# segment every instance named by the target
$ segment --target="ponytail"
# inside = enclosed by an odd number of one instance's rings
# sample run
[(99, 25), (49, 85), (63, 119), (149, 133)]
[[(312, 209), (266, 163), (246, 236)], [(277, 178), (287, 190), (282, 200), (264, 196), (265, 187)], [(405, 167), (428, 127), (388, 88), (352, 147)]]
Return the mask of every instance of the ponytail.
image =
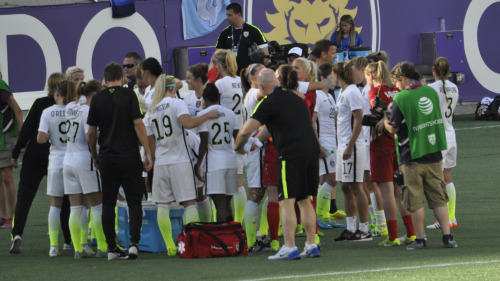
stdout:
[(290, 90), (295, 90), (299, 87), (298, 80), (298, 74), (290, 65), (284, 64), (278, 68), (279, 79), (280, 85)]
[(333, 72), (338, 75), (339, 78), (346, 83), (350, 85), (355, 83), (354, 80), (354, 73), (352, 67), (354, 65), (352, 61), (347, 61), (349, 62), (339, 62), (333, 66)]
[(76, 94), (76, 90), (74, 85), (71, 81), (65, 80), (63, 80), (56, 84), (56, 88), (59, 92), (60, 94), (63, 98), (63, 104), (66, 105), (71, 102), (76, 100), (77, 96)]
[(235, 78), (237, 75), (237, 70), (238, 68), (235, 55), (232, 51), (228, 50), (219, 49), (214, 53), (212, 62), (216, 62), (219, 63), (226, 71), (229, 76)]
[(154, 108), (162, 101), (165, 96), (166, 93), (170, 93), (175, 91), (176, 87), (174, 78), (170, 77), (168, 77), (164, 74), (161, 74), (157, 79), (154, 90), (153, 100), (151, 106), (148, 111), (149, 112)]
[(86, 82), (82, 81), (81, 81), (77, 84), (76, 91), (77, 95), (79, 96), (83, 96), (88, 97), (91, 93), (96, 92), (100, 92), (103, 88), (102, 83), (97, 80), (93, 79)]
[(450, 70), (450, 64), (448, 60), (443, 57), (439, 57), (434, 61), (433, 65), (436, 76), (442, 81), (443, 92), (446, 97), (446, 92), (445, 85), (446, 77), (448, 74)]
[(387, 86), (389, 88), (394, 88), (391, 77), (387, 65), (383, 60), (377, 62), (373, 62), (367, 65), (365, 69), (365, 73), (373, 75), (377, 80), (380, 83)]

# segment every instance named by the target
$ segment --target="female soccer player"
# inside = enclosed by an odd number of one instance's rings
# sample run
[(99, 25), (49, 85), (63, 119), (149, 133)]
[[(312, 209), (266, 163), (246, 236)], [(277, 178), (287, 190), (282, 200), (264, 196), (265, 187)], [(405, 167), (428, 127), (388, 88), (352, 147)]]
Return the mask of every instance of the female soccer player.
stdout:
[(174, 200), (184, 205), (184, 223), (197, 222), (199, 218), (195, 203), (196, 194), (195, 177), (190, 158), (186, 137), (185, 129), (194, 128), (209, 118), (218, 117), (218, 111), (211, 111), (206, 115), (191, 119), (187, 105), (181, 100), (176, 98), (176, 88), (174, 79), (161, 74), (156, 81), (154, 98), (151, 106), (143, 120), (146, 126), (150, 146), (155, 155), (152, 199), (158, 206), (158, 212), (157, 216), (158, 224), (166, 245), (169, 256), (176, 255), (177, 249), (172, 237), (172, 228), (169, 213), (169, 206)]
[[(340, 85), (342, 90), (338, 97), (337, 110), (337, 136), (338, 144), (336, 176), (337, 181), (341, 181), (346, 211), (347, 229), (337, 238), (333, 241), (363, 241), (372, 240), (372, 236), (369, 232), (368, 223), (368, 202), (362, 187), (365, 159), (366, 155), (364, 138), (360, 135), (362, 127), (363, 103), (361, 93), (354, 83), (354, 76), (352, 68), (352, 61), (347, 62), (340, 62), (334, 65), (333, 71), (336, 79)], [(359, 229), (356, 228), (356, 208), (360, 217)]]
[(65, 194), (69, 195), (71, 206), (71, 210), (69, 224), (73, 243), (75, 250), (75, 259), (79, 259), (85, 257), (91, 257), (94, 253), (87, 243), (88, 237), (87, 232), (88, 222), (82, 222), (80, 218), (83, 210), (83, 194), (90, 204), (92, 209), (92, 227), (96, 234), (97, 244), (97, 257), (103, 257), (106, 255), (107, 247), (102, 227), (102, 203), (101, 182), (99, 173), (93, 165), (92, 159), (87, 140), (88, 127), (87, 120), (90, 104), (94, 95), (98, 92), (102, 90), (102, 86), (98, 80), (91, 80), (87, 82), (80, 82), (77, 87), (78, 96), (86, 96), (86, 102), (80, 105), (78, 102), (73, 101), (67, 104), (65, 111), (67, 138), (67, 148), (63, 164), (64, 186)]
[[(443, 156), (443, 170), (444, 178), (449, 199), (448, 203), (449, 219), (450, 228), (456, 227), (458, 226), (455, 215), (456, 199), (456, 192), (451, 175), (451, 169), (456, 166), (457, 148), (455, 132), (452, 124), (454, 111), (459, 97), (458, 89), (455, 84), (447, 80), (447, 76), (450, 71), (450, 65), (448, 60), (443, 57), (438, 57), (433, 64), (432, 72), (435, 80), (436, 81), (428, 86), (430, 86), (435, 89), (439, 97), (441, 112), (444, 120), (447, 143), (447, 149), (442, 152)], [(427, 228), (436, 229), (440, 228), (439, 222), (436, 221), (434, 224), (426, 226)]]

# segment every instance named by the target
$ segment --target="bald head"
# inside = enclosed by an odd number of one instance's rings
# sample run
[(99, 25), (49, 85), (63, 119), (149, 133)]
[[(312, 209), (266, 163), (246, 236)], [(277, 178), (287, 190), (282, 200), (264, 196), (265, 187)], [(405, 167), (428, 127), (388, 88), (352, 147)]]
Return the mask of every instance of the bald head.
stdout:
[(279, 82), (276, 76), (274, 71), (268, 68), (265, 68), (259, 72), (258, 79), (259, 89), (260, 87), (262, 94), (266, 95), (270, 94), (275, 87), (279, 85)]

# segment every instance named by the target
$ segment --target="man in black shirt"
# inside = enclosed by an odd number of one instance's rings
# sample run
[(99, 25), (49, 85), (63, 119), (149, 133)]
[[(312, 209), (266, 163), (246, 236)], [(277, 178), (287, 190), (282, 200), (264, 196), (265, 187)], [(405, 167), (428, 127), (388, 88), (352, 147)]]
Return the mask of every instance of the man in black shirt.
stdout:
[[(272, 70), (264, 69), (259, 74), (259, 83), (261, 91), (265, 97), (256, 108), (253, 114), (240, 131), (236, 140), (234, 150), (243, 152), (243, 147), (252, 133), (264, 123), (272, 138), (279, 156), (278, 191), (280, 203), (284, 240), (284, 245), (276, 255), (270, 256), (268, 260), (288, 260), (303, 257), (316, 257), (320, 256), (315, 240), (316, 214), (309, 198), (316, 195), (318, 185), (319, 163), (319, 144), (312, 127), (310, 116), (306, 105), (302, 99), (292, 92), (280, 86), (277, 78)], [(294, 240), (295, 229), (297, 223), (294, 208), (295, 201), (300, 206), (302, 222), (307, 235), (306, 247), (300, 256)]]
[[(142, 122), (142, 115), (136, 94), (130, 89), (122, 87), (123, 70), (119, 64), (112, 62), (104, 68), (104, 80), (108, 88), (95, 95), (91, 102), (88, 119), (89, 131), (89, 143), (92, 156), (95, 166), (101, 171), (103, 204), (102, 220), (104, 233), (108, 244), (108, 260), (125, 257), (116, 246), (114, 225), (116, 200), (120, 185), (123, 187), (129, 209), (129, 215), (131, 242), (128, 252), (128, 259), (137, 259), (142, 221), (142, 165), (139, 150), (139, 144), (135, 136), (137, 135), (146, 152), (146, 159), (143, 165), (146, 171), (150, 171), (153, 163), (148, 143), (145, 126)], [(100, 131), (99, 140), (100, 149), (98, 155), (96, 145), (98, 126)]]
[(242, 13), (242, 9), (240, 5), (236, 3), (232, 3), (226, 7), (226, 19), (230, 25), (223, 30), (219, 36), (216, 45), (216, 49), (226, 49), (231, 50), (236, 54), (238, 68), (237, 73), (239, 76), (241, 69), (245, 68), (253, 62), (250, 60), (248, 49), (255, 43), (266, 54), (268, 54), (267, 40), (261, 30), (257, 27), (243, 20)]
[(134, 90), (134, 88), (136, 84), (136, 75), (137, 67), (143, 60), (142, 56), (135, 52), (130, 52), (125, 55), (125, 57), (123, 61), (123, 65), (124, 73), (128, 80), (129, 80), (127, 84), (128, 88)]

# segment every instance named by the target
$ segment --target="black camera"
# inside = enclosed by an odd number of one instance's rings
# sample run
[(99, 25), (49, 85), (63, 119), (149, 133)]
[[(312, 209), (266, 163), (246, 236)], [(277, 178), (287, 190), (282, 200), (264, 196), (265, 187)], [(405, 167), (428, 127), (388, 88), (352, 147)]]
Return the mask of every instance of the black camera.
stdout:
[(373, 108), (370, 110), (372, 114), (368, 115), (364, 115), (362, 121), (362, 125), (365, 126), (369, 126), (374, 127), (379, 121), (383, 119), (385, 115), (384, 113), (387, 109), (387, 107), (386, 102), (382, 100), (377, 96), (375, 99)]
[(394, 175), (394, 180), (398, 185), (403, 186), (404, 184), (404, 176), (402, 172), (400, 171), (394, 171), (393, 177)]
[[(266, 67), (270, 68), (286, 63), (286, 58), (283, 47), (279, 45), (279, 43), (275, 41), (272, 41), (268, 44), (270, 45), (268, 49), (270, 54), (264, 54), (255, 42), (249, 49), (249, 55), (252, 62), (264, 64)], [(269, 61), (266, 65), (265, 60), (267, 57)]]

